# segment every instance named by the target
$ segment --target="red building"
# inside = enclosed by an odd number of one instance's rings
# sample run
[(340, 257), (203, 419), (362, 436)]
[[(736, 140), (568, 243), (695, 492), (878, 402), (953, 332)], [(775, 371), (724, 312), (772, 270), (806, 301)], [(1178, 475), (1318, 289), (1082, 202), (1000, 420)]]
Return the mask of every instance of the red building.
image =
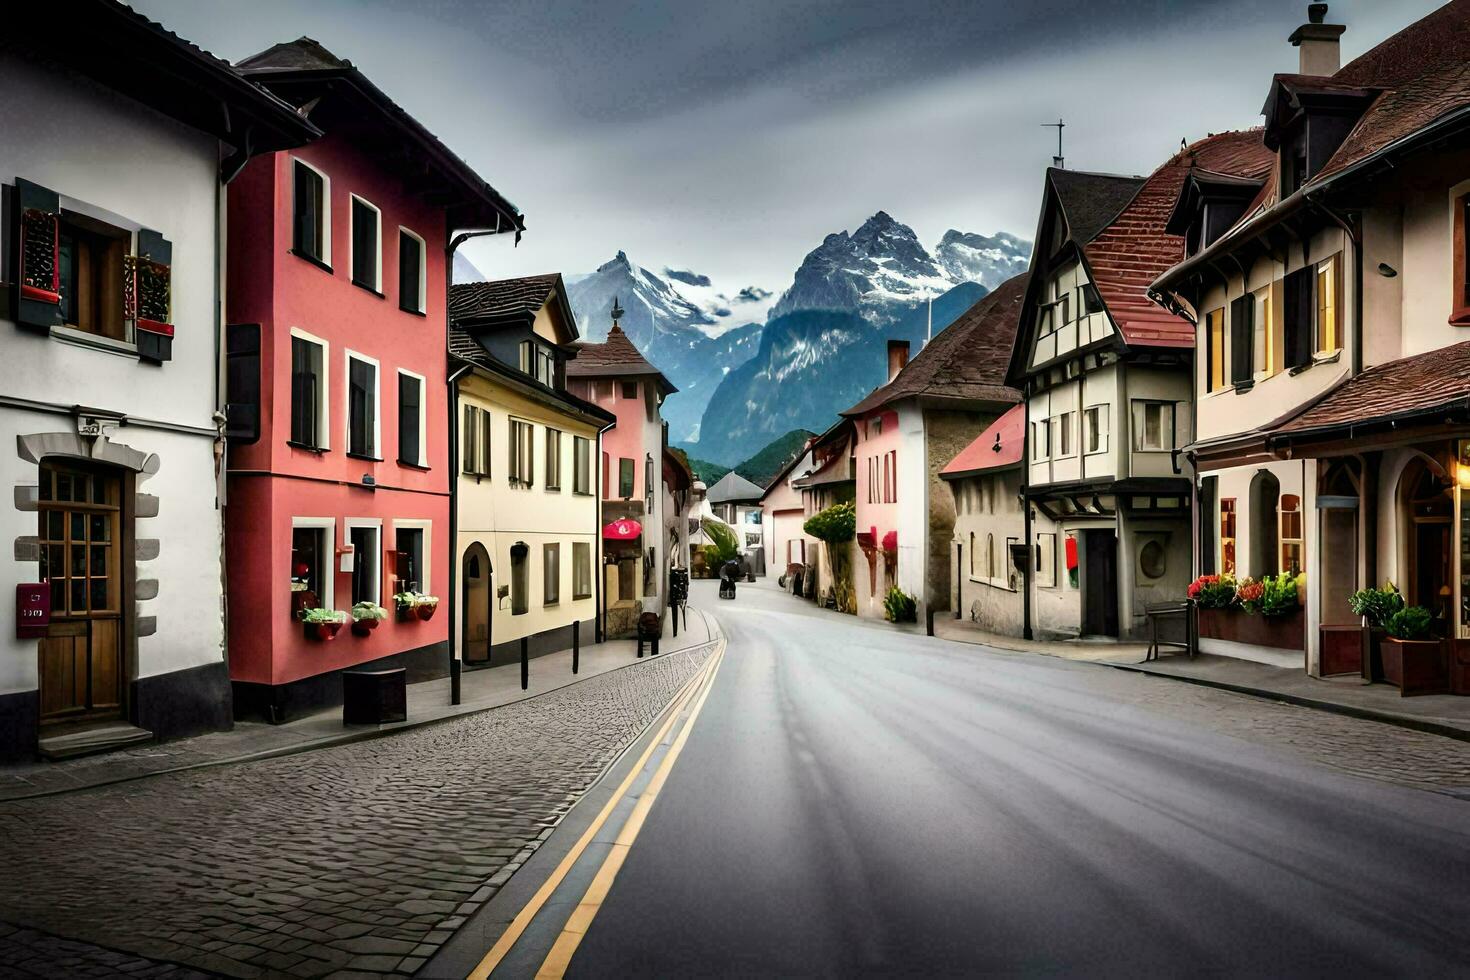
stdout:
[[(302, 148), (253, 158), (229, 188), (226, 309), (230, 428), (227, 474), (226, 543), (229, 655), (237, 716), (281, 721), (340, 698), (339, 672), (346, 667), (403, 665), (417, 678), (447, 672), (449, 611), (427, 618), (395, 613), (394, 594), (449, 595), (450, 514), (446, 358), (447, 242), (461, 229), (520, 231), (523, 219), (508, 202), (350, 64), (306, 38), (249, 57), (238, 68), (304, 112), (325, 136)], [(373, 628), (343, 626), (332, 639), (314, 638), (297, 616), (306, 607), (346, 612), (362, 601), (380, 604), (390, 614)]]

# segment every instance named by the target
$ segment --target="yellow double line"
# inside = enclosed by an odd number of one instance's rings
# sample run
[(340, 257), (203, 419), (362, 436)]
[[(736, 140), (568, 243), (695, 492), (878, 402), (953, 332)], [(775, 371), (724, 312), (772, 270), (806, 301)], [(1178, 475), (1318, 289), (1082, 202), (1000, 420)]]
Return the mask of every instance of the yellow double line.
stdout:
[(608, 855), (564, 927), (536, 975), (540, 978), (562, 978), (576, 949), (597, 914), (685, 743), (709, 694), (726, 646), (722, 638), (708, 664), (686, 684), (677, 696), (668, 717), (604, 807), (552, 873), (510, 924), (469, 976), (469, 980), (486, 980), (504, 959), (592, 842), (648, 763), (655, 749), (663, 742), (691, 699), (695, 702), (682, 727), (625, 822)]

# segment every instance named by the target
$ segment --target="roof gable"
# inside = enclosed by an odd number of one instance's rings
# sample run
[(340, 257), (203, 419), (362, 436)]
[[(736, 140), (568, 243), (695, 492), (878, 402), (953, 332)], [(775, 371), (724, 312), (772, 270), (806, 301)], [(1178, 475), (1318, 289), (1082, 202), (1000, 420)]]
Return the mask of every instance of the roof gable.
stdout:
[(766, 490), (732, 470), (727, 473), (708, 490), (707, 498), (712, 504), (732, 502), (740, 503), (745, 502), (754, 503), (760, 501)]
[(548, 274), (487, 282), (457, 283), (450, 286), (448, 309), (450, 318), (461, 326), (480, 324), (492, 325), (530, 323), (542, 309), (550, 304), (556, 311), (555, 319), (562, 327), (563, 336), (558, 341), (564, 344), (575, 342), (579, 336), (574, 314), (569, 304), (561, 274)]
[(1022, 404), (1013, 407), (993, 422), (973, 441), (958, 453), (940, 472), (940, 478), (952, 480), (1008, 468), (1019, 465), (1022, 460), (1026, 419), (1026, 407)]
[(678, 391), (658, 369), (646, 359), (615, 322), (605, 341), (601, 343), (584, 342), (576, 345), (574, 358), (566, 364), (568, 377), (652, 377), (665, 395)]

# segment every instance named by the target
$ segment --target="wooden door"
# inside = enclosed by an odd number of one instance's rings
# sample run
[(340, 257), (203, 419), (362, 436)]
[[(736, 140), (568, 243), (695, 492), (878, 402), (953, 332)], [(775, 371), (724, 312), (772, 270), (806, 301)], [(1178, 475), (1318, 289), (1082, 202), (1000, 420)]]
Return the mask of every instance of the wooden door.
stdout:
[(482, 664), (488, 663), (491, 657), (492, 585), (492, 571), (488, 552), (481, 544), (473, 543), (463, 558), (463, 651), (462, 656), (465, 663)]
[(120, 585), (121, 482), (115, 473), (47, 462), (40, 467), (39, 534), (41, 545), (41, 575), (51, 588), (52, 618), (45, 637), (39, 642), (41, 723), (119, 717), (123, 713), (125, 672), (123, 659), (122, 600)]
[(1092, 635), (1118, 636), (1118, 622), (1117, 538), (1113, 531), (1090, 530), (1082, 532), (1085, 543), (1085, 563), (1083, 567), (1085, 593), (1084, 599), (1082, 633)]

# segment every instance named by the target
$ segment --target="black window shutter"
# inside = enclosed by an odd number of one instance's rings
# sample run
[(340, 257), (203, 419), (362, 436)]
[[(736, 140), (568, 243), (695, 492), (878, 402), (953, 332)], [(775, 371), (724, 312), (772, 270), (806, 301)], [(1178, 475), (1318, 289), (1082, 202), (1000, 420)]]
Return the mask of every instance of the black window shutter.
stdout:
[(421, 404), (420, 384), (417, 379), (404, 375), (399, 375), (399, 407), (398, 412), (399, 460), (417, 466), (420, 456), (419, 436)]
[[(261, 393), (260, 324), (231, 324), (227, 326), (226, 436), (232, 444), (245, 445), (257, 442), (260, 435), (260, 399)], [(293, 414), (295, 390), (293, 363)]]
[(132, 308), (126, 312), (134, 319), (139, 354), (142, 359), (158, 363), (170, 360), (174, 331), (171, 321), (171, 243), (159, 233), (142, 228), (137, 235), (137, 255), (133, 263), (133, 291)]
[(302, 445), (313, 446), (317, 445), (315, 426), (317, 415), (316, 397), (317, 389), (312, 353), (316, 350), (315, 346), (297, 336), (291, 339), (292, 377), (291, 441)]
[(1289, 368), (1299, 367), (1310, 362), (1312, 355), (1315, 310), (1314, 291), (1315, 269), (1309, 266), (1286, 275), (1283, 288), (1285, 329), (1284, 333), (1285, 359)]
[(1230, 307), (1231, 367), (1231, 383), (1249, 382), (1253, 375), (1254, 297), (1248, 294), (1232, 301)]
[[(17, 247), (16, 271), (19, 285), (15, 308), (17, 323), (49, 329), (63, 322), (60, 291), (59, 246), (59, 195), (54, 191), (23, 179), (16, 179), (15, 184), (13, 231), (10, 239)], [(7, 270), (0, 270), (1, 277)]]
[(400, 307), (405, 310), (421, 312), (420, 295), (421, 257), (421, 248), (418, 240), (400, 230), (399, 239)]
[(1216, 543), (1219, 529), (1215, 518), (1218, 477), (1208, 476), (1201, 479), (1200, 486), (1199, 519), (1201, 528), (1200, 571), (1202, 575), (1214, 574), (1216, 565)]

